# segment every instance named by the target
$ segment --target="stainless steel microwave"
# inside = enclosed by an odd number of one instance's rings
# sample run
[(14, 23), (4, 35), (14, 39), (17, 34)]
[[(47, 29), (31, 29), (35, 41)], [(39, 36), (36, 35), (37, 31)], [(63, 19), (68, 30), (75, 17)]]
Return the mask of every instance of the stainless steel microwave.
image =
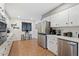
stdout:
[(7, 24), (2, 22), (0, 22), (0, 32), (6, 32)]

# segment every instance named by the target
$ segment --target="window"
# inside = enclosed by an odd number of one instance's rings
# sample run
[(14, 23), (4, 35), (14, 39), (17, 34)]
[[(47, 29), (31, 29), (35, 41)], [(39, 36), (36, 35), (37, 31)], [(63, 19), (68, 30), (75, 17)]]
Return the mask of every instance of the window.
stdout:
[(32, 30), (31, 27), (32, 29), (31, 23), (22, 22), (22, 31), (31, 31)]

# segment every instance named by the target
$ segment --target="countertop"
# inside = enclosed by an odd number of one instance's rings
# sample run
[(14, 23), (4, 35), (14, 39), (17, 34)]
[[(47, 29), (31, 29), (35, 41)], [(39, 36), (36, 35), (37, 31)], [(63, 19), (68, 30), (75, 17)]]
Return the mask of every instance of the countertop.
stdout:
[(62, 36), (52, 35), (46, 35), (49, 36), (54, 36), (60, 39), (71, 41), (79, 43), (79, 38), (71, 37)]
[(14, 33), (10, 33), (6, 35), (8, 36), (7, 39), (9, 39), (13, 34)]

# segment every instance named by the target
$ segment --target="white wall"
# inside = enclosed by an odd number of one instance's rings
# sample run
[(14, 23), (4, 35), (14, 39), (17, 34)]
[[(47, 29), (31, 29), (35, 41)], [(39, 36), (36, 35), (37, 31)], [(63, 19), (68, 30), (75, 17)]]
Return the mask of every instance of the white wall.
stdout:
[(32, 37), (37, 39), (37, 31), (35, 22), (33, 22), (32, 25), (32, 31), (31, 34), (32, 32)]
[[(22, 26), (21, 22), (27, 22), (32, 23), (32, 31), (29, 33), (32, 34), (32, 38), (38, 39), (37, 38), (37, 31), (36, 26), (36, 22), (40, 20), (41, 16), (40, 18), (32, 20), (26, 20), (16, 19), (12, 19), (9, 21), (11, 25), (12, 24), (16, 24), (17, 22), (17, 27), (21, 28), (19, 29), (12, 30), (14, 29), (10, 30), (15, 33), (15, 37), (20, 36), (17, 38), (21, 38), (22, 29), (21, 26)], [(15, 38), (15, 40), (20, 40), (16, 38)], [(18, 36), (18, 34), (19, 34), (19, 35)]]
[(76, 27), (72, 26), (74, 27), (61, 27), (53, 28), (52, 26), (52, 28), (57, 30), (61, 30), (61, 35), (63, 35), (63, 33), (68, 32), (72, 32), (73, 33), (73, 37), (78, 38), (79, 31), (79, 27), (78, 26)]

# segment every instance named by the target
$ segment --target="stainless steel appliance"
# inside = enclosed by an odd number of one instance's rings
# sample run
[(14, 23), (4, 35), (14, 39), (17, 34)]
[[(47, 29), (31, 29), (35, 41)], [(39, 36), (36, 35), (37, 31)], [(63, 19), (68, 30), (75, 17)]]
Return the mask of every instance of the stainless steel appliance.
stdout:
[(48, 29), (50, 29), (49, 32), (49, 34), (56, 35), (56, 30), (51, 27)]
[(46, 48), (47, 48), (47, 34), (49, 34), (49, 29), (50, 31), (49, 27), (50, 29), (50, 22), (44, 21), (38, 24), (38, 43), (41, 47)]
[(77, 56), (78, 54), (78, 43), (74, 42), (68, 41), (62, 39), (58, 39), (58, 55), (61, 56)]
[(39, 34), (38, 37), (38, 43), (41, 47), (46, 48), (47, 48), (47, 36), (44, 34)]
[(61, 30), (56, 30), (56, 35), (61, 35)]
[(63, 37), (64, 36), (72, 37), (73, 35), (73, 33), (71, 32), (70, 32), (63, 33)]
[(6, 32), (6, 30), (7, 24), (3, 22), (0, 22), (0, 32)]
[[(7, 34), (6, 33), (2, 34), (4, 33), (0, 33), (0, 45), (4, 43), (5, 42), (7, 38)], [(5, 34), (5, 35), (4, 36), (4, 34)]]
[(7, 39), (7, 30), (6, 32), (7, 28), (7, 25), (4, 17), (0, 14), (0, 45), (4, 43)]

